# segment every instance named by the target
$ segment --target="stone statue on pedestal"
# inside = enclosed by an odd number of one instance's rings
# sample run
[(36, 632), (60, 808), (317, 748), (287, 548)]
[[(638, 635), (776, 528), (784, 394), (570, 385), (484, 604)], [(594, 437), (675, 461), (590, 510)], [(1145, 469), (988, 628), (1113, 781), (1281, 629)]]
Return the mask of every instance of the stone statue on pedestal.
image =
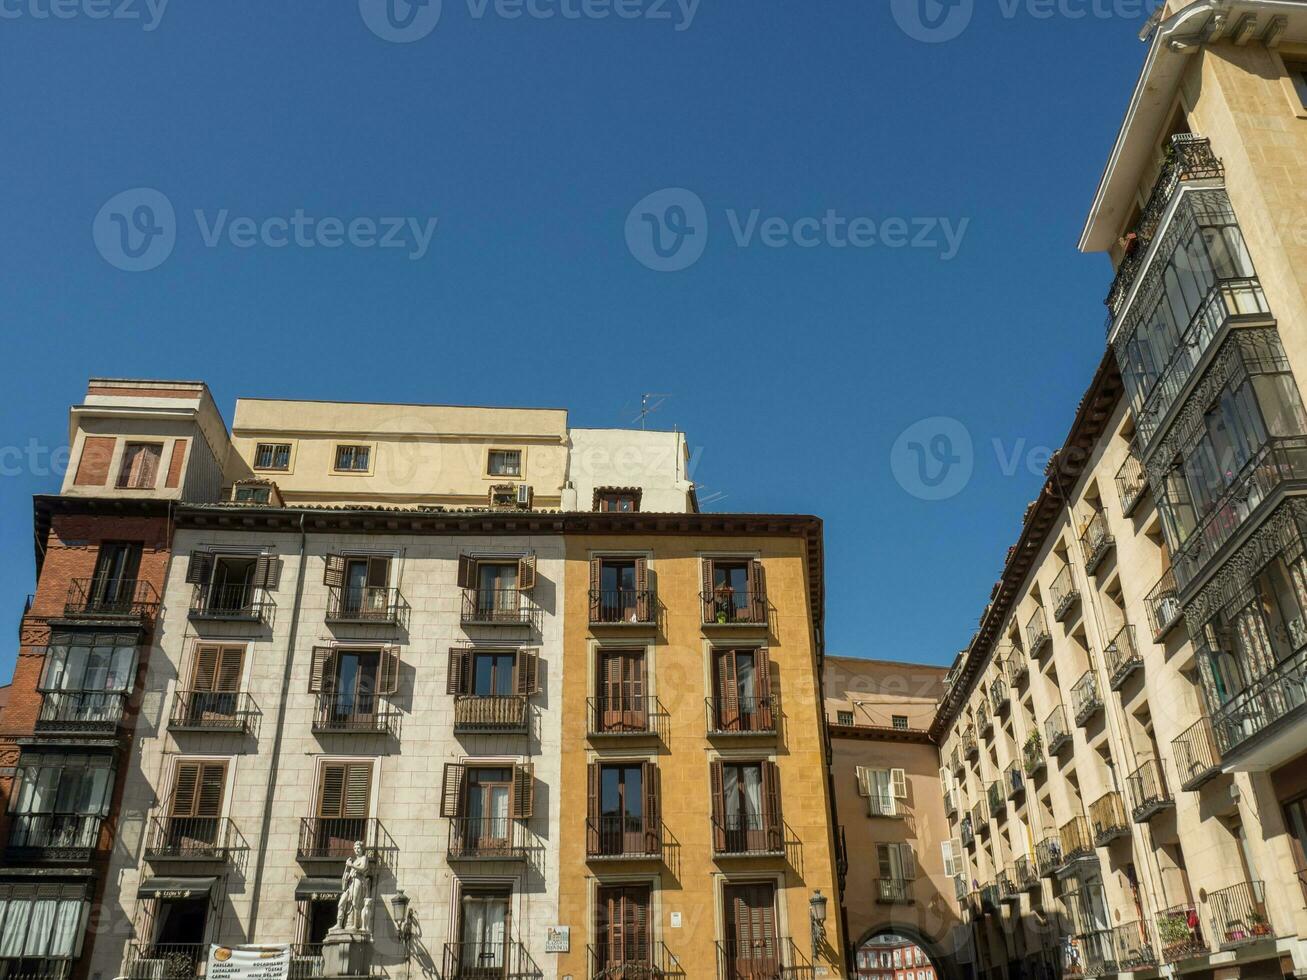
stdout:
[(337, 921), (323, 939), (323, 977), (328, 978), (365, 978), (371, 975), (372, 945), (372, 919), (373, 899), (371, 893), (370, 862), (360, 841), (353, 844), (353, 855), (346, 861), (341, 880), (341, 891), (337, 908)]
[(347, 860), (342, 876), (342, 885), (338, 908), (336, 930), (371, 933), (371, 924), (364, 912), (371, 912), (369, 861), (361, 842), (354, 842), (353, 856)]

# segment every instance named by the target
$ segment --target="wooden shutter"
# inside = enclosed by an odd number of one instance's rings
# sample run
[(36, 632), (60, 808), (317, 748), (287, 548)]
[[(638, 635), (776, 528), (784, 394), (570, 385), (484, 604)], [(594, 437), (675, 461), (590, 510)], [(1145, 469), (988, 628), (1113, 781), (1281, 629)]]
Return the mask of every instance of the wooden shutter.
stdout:
[(457, 583), (459, 588), (476, 588), (476, 561), (469, 556), (460, 555), (458, 560)]
[(206, 551), (191, 551), (189, 559), (185, 581), (190, 584), (207, 585), (211, 579), (213, 567), (213, 554)]
[(712, 559), (704, 557), (701, 561), (702, 601), (702, 617), (704, 623), (713, 621), (713, 596), (714, 564)]
[(648, 593), (648, 560), (643, 557), (639, 557), (635, 560), (636, 598), (636, 605), (637, 621), (642, 623), (651, 621), (650, 597)]
[(907, 796), (906, 777), (905, 769), (900, 768), (892, 768), (890, 771), (890, 779), (892, 790), (892, 794), (895, 799), (901, 799), (906, 800)]
[(447, 693), (454, 695), (465, 695), (471, 693), (472, 681), (472, 659), (475, 653), (471, 648), (456, 648), (449, 649), (449, 659), (447, 675)]
[(523, 592), (533, 590), (536, 584), (536, 556), (532, 554), (519, 558), (518, 563), (518, 590)]
[(192, 678), (192, 686), (195, 691), (204, 692), (214, 691), (215, 687), (221, 648), (215, 645), (202, 645), (196, 648), (194, 668)]
[(278, 589), (282, 566), (282, 561), (279, 557), (267, 555), (260, 555), (256, 562), (253, 577), (253, 586), (271, 589)]
[(337, 554), (326, 554), (324, 561), (324, 584), (330, 587), (343, 587), (345, 577), (346, 563), (344, 556)]
[(646, 840), (646, 853), (654, 853), (660, 849), (661, 836), (660, 831), (660, 813), (659, 770), (654, 762), (643, 762), (642, 767), (643, 811)]
[(855, 766), (855, 774), (858, 794), (863, 797), (870, 798), (871, 794), (870, 771), (867, 767), (859, 766)]
[(390, 572), (390, 557), (370, 557), (367, 562), (366, 585), (371, 588), (384, 589), (389, 586)]
[(759, 730), (768, 731), (774, 726), (774, 721), (771, 700), (771, 668), (769, 650), (765, 647), (759, 647), (754, 654), (756, 710)]
[(910, 845), (906, 843), (899, 843), (899, 848), (900, 864), (904, 880), (909, 881), (915, 880), (917, 875), (915, 857), (914, 853)]
[(183, 762), (177, 763), (174, 775), (174, 781), (170, 812), (172, 816), (193, 816), (198, 789), (200, 764), (195, 762)]
[(531, 695), (536, 693), (538, 688), (538, 674), (539, 660), (538, 651), (531, 649), (519, 649), (516, 654), (515, 665), (515, 692), (520, 695)]
[(761, 560), (752, 560), (749, 565), (750, 614), (754, 622), (763, 623), (767, 621), (767, 601), (765, 572)]
[(513, 777), (510, 795), (510, 815), (515, 819), (527, 819), (531, 817), (533, 812), (534, 784), (533, 763), (513, 765)]
[(315, 646), (312, 650), (312, 661), (308, 688), (310, 693), (327, 693), (333, 689), (335, 677), (335, 648), (327, 646)]
[(784, 826), (779, 773), (777, 765), (769, 760), (761, 763), (762, 777), (764, 825), (767, 831), (769, 849), (780, 850), (784, 843)]
[(176, 817), (217, 817), (221, 815), (226, 777), (227, 763), (223, 761), (179, 761), (176, 765), (170, 815)]
[(957, 877), (959, 873), (958, 866), (958, 858), (960, 854), (959, 842), (954, 839), (941, 841), (941, 847), (943, 858), (945, 874), (948, 877)]
[(461, 814), (466, 793), (466, 767), (461, 764), (446, 764), (444, 768), (440, 812), (441, 817), (456, 818)]
[(222, 647), (217, 657), (215, 677), (212, 690), (227, 693), (239, 692), (242, 675), (244, 648), (236, 646)]
[(377, 693), (383, 695), (393, 695), (398, 691), (401, 664), (398, 647), (386, 647), (380, 653), (380, 673)]
[(592, 558), (589, 563), (590, 567), (589, 577), (590, 581), (589, 592), (589, 614), (590, 622), (599, 622), (602, 608), (600, 591), (601, 573), (601, 558)]
[(318, 818), (340, 818), (343, 814), (346, 774), (346, 765), (342, 763), (324, 763), (320, 769), (317, 814)]
[(878, 844), (877, 849), (878, 867), (879, 877), (883, 880), (891, 880), (895, 877), (894, 870), (893, 860), (890, 852), (893, 845), (887, 844)]
[(723, 762), (714, 760), (710, 765), (711, 811), (713, 828), (713, 846), (716, 851), (722, 852), (726, 851), (725, 804)]
[(939, 768), (939, 777), (942, 790), (946, 797), (951, 787), (951, 771), (946, 767)]
[(587, 854), (599, 854), (601, 841), (599, 832), (600, 826), (600, 767), (598, 763), (590, 762), (587, 768)]
[(369, 814), (369, 810), (372, 776), (372, 764), (368, 762), (346, 764), (343, 800), (343, 816), (347, 818), (366, 818)]

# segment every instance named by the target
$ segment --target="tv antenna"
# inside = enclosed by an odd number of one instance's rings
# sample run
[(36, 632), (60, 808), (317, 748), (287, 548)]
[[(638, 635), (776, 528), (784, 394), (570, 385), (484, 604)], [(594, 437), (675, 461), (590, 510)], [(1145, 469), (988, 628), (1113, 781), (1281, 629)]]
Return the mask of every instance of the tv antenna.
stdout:
[(658, 410), (670, 395), (666, 393), (644, 393), (641, 397), (641, 408), (636, 418), (631, 421), (638, 421), (642, 430), (646, 428), (647, 416)]

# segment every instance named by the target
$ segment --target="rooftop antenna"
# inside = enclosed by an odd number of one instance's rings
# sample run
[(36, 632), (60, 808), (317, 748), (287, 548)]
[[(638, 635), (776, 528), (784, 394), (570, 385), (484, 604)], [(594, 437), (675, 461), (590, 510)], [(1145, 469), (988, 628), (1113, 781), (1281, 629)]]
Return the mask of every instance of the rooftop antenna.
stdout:
[(658, 410), (670, 395), (666, 393), (644, 393), (641, 397), (641, 407), (637, 417), (631, 421), (638, 421), (643, 431), (646, 427), (647, 416)]

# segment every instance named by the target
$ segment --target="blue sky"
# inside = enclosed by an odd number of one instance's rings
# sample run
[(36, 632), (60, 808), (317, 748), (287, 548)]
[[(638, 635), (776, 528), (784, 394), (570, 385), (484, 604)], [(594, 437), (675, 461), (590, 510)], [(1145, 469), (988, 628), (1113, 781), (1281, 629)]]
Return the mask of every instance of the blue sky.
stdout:
[[(206, 379), (228, 419), (237, 395), (569, 407), (573, 425), (627, 425), (645, 391), (669, 395), (653, 422), (687, 430), (711, 510), (813, 512), (826, 519), (828, 647), (834, 653), (947, 663), (970, 635), (1038, 480), (1038, 448), (1058, 445), (1102, 351), (1107, 259), (1075, 252), (1077, 235), (1143, 55), (1137, 0), (958, 0), (952, 11), (923, 0), (956, 37), (933, 44), (913, 36), (912, 0), (661, 1), (583, 0), (444, 0), (434, 30), (405, 44), (386, 41), (385, 0), (171, 0), (57, 0), (65, 17), (49, 16), (51, 0), (4, 0), (0, 12), (0, 82), (6, 117), (0, 152), (0, 312), (9, 372), (0, 396), (0, 588), (16, 620), (33, 582), (30, 495), (56, 490), (60, 479), (28, 445), (54, 449), (67, 441), (66, 414), (92, 375)], [(131, 273), (114, 265), (111, 213), (134, 222), (135, 210), (105, 204), (136, 187), (158, 192), (175, 211), (172, 247), (152, 270)], [(967, 435), (975, 449), (971, 476), (949, 499), (933, 500), (898, 462), (953, 457)], [(657, 272), (651, 215), (664, 236), (691, 227), (685, 268)], [(950, 441), (933, 431), (898, 436), (923, 417), (952, 418)], [(379, 247), (390, 217), (406, 219), (391, 247)], [(423, 28), (433, 12), (394, 1)], [(298, 244), (285, 229), (298, 211), (306, 229)], [(8, 676), (15, 649), (0, 647), (0, 676)]]

